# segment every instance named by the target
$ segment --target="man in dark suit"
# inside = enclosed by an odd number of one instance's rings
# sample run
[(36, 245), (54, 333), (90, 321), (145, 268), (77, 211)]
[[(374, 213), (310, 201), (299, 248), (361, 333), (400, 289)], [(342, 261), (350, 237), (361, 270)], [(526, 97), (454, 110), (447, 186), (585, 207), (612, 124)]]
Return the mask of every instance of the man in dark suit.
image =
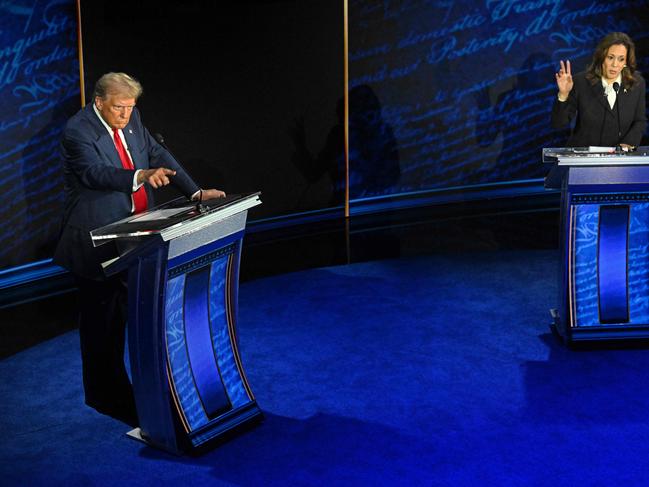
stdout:
[[(86, 404), (99, 411), (134, 425), (137, 421), (132, 388), (127, 376), (123, 360), (127, 312), (126, 307), (126, 284), (123, 276), (104, 278), (101, 263), (115, 256), (115, 250), (110, 244), (94, 247), (90, 238), (90, 231), (144, 210), (152, 205), (154, 189), (173, 183), (183, 194), (194, 199), (198, 198), (199, 188), (168, 151), (156, 142), (142, 123), (135, 104), (143, 90), (138, 81), (124, 73), (108, 73), (100, 78), (95, 87), (93, 102), (81, 110), (68, 121), (62, 136), (61, 151), (63, 161), (65, 198), (63, 227), (53, 261), (73, 272), (79, 289), (80, 303), (79, 328)], [(203, 200), (225, 196), (221, 190), (202, 190)]]
[(604, 37), (597, 47), (587, 71), (572, 76), (570, 62), (560, 62), (560, 70), (556, 75), (556, 80), (559, 91), (555, 100), (552, 113), (552, 123), (555, 128), (563, 127), (576, 116), (575, 127), (566, 145), (570, 147), (595, 146), (620, 146), (627, 149), (640, 145), (646, 126), (645, 81), (636, 69), (635, 45), (628, 35), (618, 32), (613, 32)]

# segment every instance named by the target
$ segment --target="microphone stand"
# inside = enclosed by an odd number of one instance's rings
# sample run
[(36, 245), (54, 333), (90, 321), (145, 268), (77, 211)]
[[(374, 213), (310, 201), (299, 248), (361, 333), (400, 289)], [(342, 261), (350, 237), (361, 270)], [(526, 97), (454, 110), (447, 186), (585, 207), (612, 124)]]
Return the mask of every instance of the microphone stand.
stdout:
[(615, 102), (617, 115), (617, 127), (618, 131), (615, 151), (618, 153), (622, 153), (623, 151), (620, 143), (622, 135), (621, 131), (620, 116), (619, 105), (620, 101), (619, 98), (619, 94), (620, 84), (616, 82), (613, 83), (613, 88), (616, 94), (616, 98)]
[[(168, 152), (175, 161), (183, 170), (189, 178), (193, 180), (187, 171), (184, 167), (167, 146), (164, 141), (164, 137), (160, 133), (156, 133), (152, 135), (156, 141)], [(196, 204), (196, 210), (200, 213), (206, 213), (210, 208), (202, 204), (202, 189), (194, 182), (199, 188), (199, 198)], [(191, 196), (184, 195), (191, 201)]]
[(199, 188), (199, 198), (196, 206), (196, 210), (200, 213), (205, 213), (209, 210), (208, 206), (202, 204), (202, 189)]
[(603, 92), (604, 102), (604, 115), (602, 118), (602, 123), (601, 121), (599, 140), (599, 146), (603, 146), (603, 139), (604, 127), (605, 127), (608, 110), (608, 109), (606, 105), (608, 102), (607, 95), (606, 91)]

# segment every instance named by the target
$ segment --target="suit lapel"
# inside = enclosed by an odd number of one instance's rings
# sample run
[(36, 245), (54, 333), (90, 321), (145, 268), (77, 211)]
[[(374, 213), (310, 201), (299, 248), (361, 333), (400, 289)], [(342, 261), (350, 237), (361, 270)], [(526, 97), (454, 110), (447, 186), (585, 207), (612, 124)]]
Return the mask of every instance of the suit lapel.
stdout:
[(604, 88), (600, 80), (594, 84), (589, 83), (594, 96), (599, 102), (602, 106), (610, 112), (611, 108), (605, 95)]
[(112, 138), (104, 128), (104, 133), (98, 138), (97, 142), (100, 148), (109, 159), (112, 163), (114, 165), (119, 168), (123, 168), (121, 161), (114, 142)]
[(140, 154), (141, 150), (140, 146), (138, 144), (138, 138), (136, 137), (135, 128), (133, 128), (133, 124), (129, 120), (129, 124), (123, 129), (123, 132), (133, 164), (136, 169), (143, 169), (141, 163), (138, 159), (137, 155)]
[(95, 140), (97, 145), (109, 161), (115, 166), (119, 168), (123, 167), (113, 140), (111, 136), (99, 119), (93, 108), (92, 103), (89, 103), (85, 108), (86, 117), (94, 130), (96, 138)]

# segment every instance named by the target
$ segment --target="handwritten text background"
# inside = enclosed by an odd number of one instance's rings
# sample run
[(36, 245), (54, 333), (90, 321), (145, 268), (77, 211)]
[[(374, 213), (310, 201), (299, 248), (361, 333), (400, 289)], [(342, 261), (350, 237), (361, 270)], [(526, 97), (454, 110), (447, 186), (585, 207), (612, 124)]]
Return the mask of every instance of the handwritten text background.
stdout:
[(62, 176), (58, 147), (61, 132), (67, 119), (80, 108), (79, 67), (77, 49), (77, 25), (74, 0), (45, 0), (29, 1), (12, 0), (0, 2), (0, 168), (0, 219), (0, 269), (51, 256), (58, 234), (63, 199)]
[[(551, 130), (550, 111), (557, 91), (554, 76), (561, 59), (571, 59), (574, 73), (585, 69), (599, 40), (609, 31), (624, 31), (631, 35), (638, 48), (638, 66), (649, 73), (649, 53), (647, 49), (649, 2), (645, 0), (624, 0), (608, 2), (596, 0), (485, 0), (478, 2), (463, 0), (418, 0), (398, 1), (350, 0), (350, 194), (352, 198), (544, 177), (544, 169), (540, 161), (541, 148), (562, 146), (567, 138), (567, 130)], [(380, 107), (381, 129), (372, 137), (358, 138), (352, 122), (359, 112), (366, 114), (369, 107), (353, 95), (361, 87), (372, 90)], [(390, 151), (391, 156), (369, 160), (353, 144), (373, 142), (383, 151)], [(365, 174), (385, 163), (393, 165), (380, 185), (367, 186)], [(386, 134), (394, 139), (394, 148), (385, 143)]]

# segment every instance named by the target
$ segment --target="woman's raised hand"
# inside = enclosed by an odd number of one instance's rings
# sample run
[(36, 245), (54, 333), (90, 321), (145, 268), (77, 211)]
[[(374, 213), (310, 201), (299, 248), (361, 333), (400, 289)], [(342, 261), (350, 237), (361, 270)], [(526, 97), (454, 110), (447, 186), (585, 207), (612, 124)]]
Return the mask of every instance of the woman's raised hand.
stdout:
[(564, 63), (563, 59), (560, 62), (560, 70), (555, 75), (557, 84), (559, 91), (559, 97), (563, 100), (567, 99), (569, 94), (573, 87), (573, 81), (571, 73), (571, 67), (569, 59)]

